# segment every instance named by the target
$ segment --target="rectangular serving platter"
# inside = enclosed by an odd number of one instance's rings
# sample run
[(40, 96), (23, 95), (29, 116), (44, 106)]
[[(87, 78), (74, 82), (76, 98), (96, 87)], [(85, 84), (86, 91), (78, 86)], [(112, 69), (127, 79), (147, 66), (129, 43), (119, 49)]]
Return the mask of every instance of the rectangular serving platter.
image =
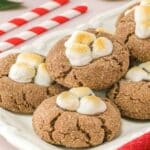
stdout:
[[(12, 144), (19, 149), (24, 150), (55, 150), (64, 149), (66, 148), (59, 147), (52, 145), (49, 144), (41, 140), (34, 132), (32, 128), (32, 116), (28, 115), (20, 115), (12, 113), (1, 108), (0, 109), (0, 134), (5, 138)], [(136, 138), (145, 133), (150, 132), (150, 122), (148, 121), (133, 121), (135, 120), (122, 119), (122, 129), (121, 133), (119, 137), (110, 142), (107, 142), (103, 144), (96, 147), (89, 149), (96, 150), (114, 150), (118, 148), (129, 141)], [(115, 23), (117, 18), (121, 12), (138, 1), (136, 0), (135, 0), (130, 2), (126, 5), (119, 8), (111, 11), (104, 14), (99, 15), (95, 17), (86, 24), (81, 25), (76, 28), (77, 30), (81, 29), (85, 29), (91, 27), (104, 27), (113, 32), (115, 29)], [(74, 31), (70, 29), (66, 29), (68, 30), (54, 32), (49, 35), (43, 36), (38, 39), (35, 42), (37, 47), (39, 45), (36, 43), (41, 43), (41, 42), (46, 44), (45, 49), (45, 55), (48, 53), (48, 49), (59, 39), (65, 35), (67, 35), (72, 32)], [(5, 56), (11, 53), (15, 53), (18, 52), (28, 49), (28, 45), (22, 49), (16, 49), (5, 52), (1, 54), (0, 53), (0, 58)], [(103, 95), (106, 93), (102, 92), (98, 92)]]

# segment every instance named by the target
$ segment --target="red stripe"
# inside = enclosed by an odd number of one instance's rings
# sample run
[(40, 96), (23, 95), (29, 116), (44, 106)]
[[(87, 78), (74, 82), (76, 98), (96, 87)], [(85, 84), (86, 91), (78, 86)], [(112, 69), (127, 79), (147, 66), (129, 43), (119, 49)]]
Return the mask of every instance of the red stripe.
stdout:
[(41, 16), (49, 12), (49, 10), (44, 8), (36, 8), (32, 10), (31, 11)]
[(69, 0), (52, 0), (55, 2), (60, 3), (58, 4), (63, 5), (69, 2)]
[(14, 37), (9, 39), (5, 41), (9, 43), (10, 43), (14, 45), (17, 45), (22, 43), (26, 40), (24, 40), (20, 38)]
[(15, 18), (11, 20), (10, 19), (9, 23), (12, 23), (18, 26), (20, 26), (27, 23), (27, 20), (26, 20), (19, 18)]
[(6, 33), (5, 31), (1, 30), (0, 31), (0, 35), (2, 35)]
[(88, 7), (86, 6), (78, 6), (72, 9), (79, 11), (81, 13), (85, 13), (88, 9)]
[(50, 19), (54, 21), (55, 21), (61, 24), (66, 22), (69, 21), (69, 18), (68, 18), (64, 16), (57, 16)]
[(38, 27), (34, 27), (28, 31), (31, 31), (37, 34), (40, 34), (46, 32), (48, 30), (46, 28), (40, 27), (36, 26)]
[(147, 133), (135, 139), (130, 142), (129, 142), (118, 149), (119, 150), (150, 150), (150, 132)]

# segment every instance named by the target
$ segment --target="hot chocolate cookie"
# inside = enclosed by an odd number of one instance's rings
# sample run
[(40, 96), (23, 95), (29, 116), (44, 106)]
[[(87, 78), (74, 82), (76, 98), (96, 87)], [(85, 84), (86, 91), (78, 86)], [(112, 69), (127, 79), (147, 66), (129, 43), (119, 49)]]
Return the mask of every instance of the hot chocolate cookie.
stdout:
[(61, 92), (66, 89), (52, 80), (49, 76), (46, 69), (46, 67), (44, 62), (45, 58), (37, 54), (33, 53), (21, 53), (19, 54), (11, 54), (5, 57), (0, 59), (0, 107), (4, 108), (13, 112), (22, 113), (32, 113), (35, 109), (43, 100), (44, 99), (50, 96), (53, 96)]
[(90, 29), (86, 31), (78, 31), (74, 32), (71, 36), (65, 37), (59, 41), (57, 43), (50, 51), (48, 56), (46, 59), (46, 63), (47, 69), (49, 73), (56, 81), (64, 86), (69, 87), (87, 86), (93, 89), (103, 89), (109, 87), (116, 82), (126, 73), (129, 63), (129, 55), (127, 50), (124, 45), (119, 42), (114, 36), (109, 33), (101, 31), (98, 31), (94, 29)]
[(121, 80), (119, 83), (114, 86), (108, 94), (108, 97), (113, 100), (113, 102), (117, 105), (121, 112), (122, 116), (128, 117), (130, 118), (143, 120), (150, 119), (150, 61), (141, 64), (138, 66), (132, 68), (128, 71), (126, 75), (126, 79)]
[(100, 144), (106, 141), (110, 141), (119, 135), (121, 126), (121, 121), (120, 114), (118, 110), (114, 104), (113, 104), (106, 98), (104, 102), (100, 97), (95, 96), (91, 89), (84, 87), (79, 87), (77, 88), (72, 88), (71, 90), (63, 92), (57, 96), (52, 97), (43, 101), (34, 113), (33, 118), (33, 127), (35, 131), (43, 140), (52, 144), (59, 145), (71, 148), (79, 148), (92, 147)]
[(130, 51), (132, 57), (137, 59), (143, 62), (149, 61), (150, 59), (150, 19), (150, 5), (148, 1), (146, 0), (142, 0), (140, 4), (135, 5), (127, 9), (120, 17), (117, 23), (116, 29), (117, 27), (116, 33), (118, 37), (122, 42), (126, 44)]

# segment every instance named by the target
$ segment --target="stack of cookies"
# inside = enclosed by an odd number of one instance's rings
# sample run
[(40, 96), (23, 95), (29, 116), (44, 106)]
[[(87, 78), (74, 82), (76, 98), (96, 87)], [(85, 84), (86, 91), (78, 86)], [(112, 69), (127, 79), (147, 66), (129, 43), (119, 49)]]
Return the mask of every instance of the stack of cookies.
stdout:
[[(91, 28), (86, 30), (78, 30), (58, 41), (51, 49), (47, 57), (35, 53), (25, 52), (8, 55), (0, 60), (0, 107), (16, 113), (29, 114), (33, 113), (33, 127), (35, 132), (45, 141), (49, 143), (71, 148), (83, 148), (92, 147), (114, 139), (121, 133), (121, 117), (142, 120), (150, 120), (150, 33), (150, 4), (148, 0), (144, 0), (139, 4), (135, 5), (124, 12), (119, 18), (116, 27), (116, 34), (112, 34), (100, 28), (96, 29)], [(95, 91), (106, 89), (107, 93), (105, 97), (101, 97), (95, 94)]]

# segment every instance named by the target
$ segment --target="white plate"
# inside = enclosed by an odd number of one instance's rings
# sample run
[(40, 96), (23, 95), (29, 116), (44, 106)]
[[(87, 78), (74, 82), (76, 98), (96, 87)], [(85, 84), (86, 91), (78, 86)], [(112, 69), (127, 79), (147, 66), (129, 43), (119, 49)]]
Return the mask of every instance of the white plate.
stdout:
[[(51, 145), (41, 140), (34, 132), (32, 128), (32, 116), (20, 115), (18, 115), (2, 109), (0, 109), (0, 134), (6, 138), (9, 142), (18, 148), (22, 150), (55, 150), (62, 149), (62, 148)], [(94, 150), (100, 150), (98, 149), (105, 150), (114, 150), (131, 140), (145, 133), (150, 131), (150, 122), (145, 122), (128, 120), (122, 119), (122, 128), (121, 135), (117, 138), (110, 142), (102, 144), (102, 145), (92, 148)], [(102, 26), (107, 28), (112, 31), (114, 31), (114, 24), (119, 13), (129, 6), (130, 5), (134, 3), (136, 3), (132, 1), (127, 5), (120, 8), (104, 14), (104, 15), (97, 16), (93, 19), (87, 24), (85, 25), (81, 25), (78, 29), (90, 27), (95, 27)], [(42, 51), (45, 47), (45, 51), (44, 55), (46, 55), (48, 51), (47, 51), (49, 47), (51, 47), (58, 39), (72, 31), (70, 30), (66, 30), (64, 31), (59, 31), (59, 36), (57, 32), (55, 32), (49, 36), (45, 36), (36, 41), (36, 47), (34, 45), (34, 44), (29, 48), (28, 44), (27, 47), (23, 47), (23, 49), (19, 49), (12, 52), (16, 52), (28, 49), (33, 48), (38, 52), (40, 49), (37, 50), (36, 48), (37, 47), (41, 47)], [(9, 51), (0, 55), (0, 57), (3, 57), (7, 55), (13, 51)], [(38, 42), (40, 44), (38, 46), (37, 44)], [(41, 43), (45, 43), (42, 46)]]

